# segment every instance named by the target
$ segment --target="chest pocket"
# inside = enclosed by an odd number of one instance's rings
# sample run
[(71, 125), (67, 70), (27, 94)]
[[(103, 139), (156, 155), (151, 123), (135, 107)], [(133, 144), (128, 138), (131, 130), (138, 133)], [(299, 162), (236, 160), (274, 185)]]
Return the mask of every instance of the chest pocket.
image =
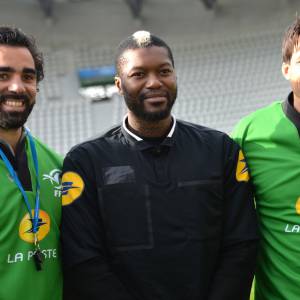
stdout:
[(176, 200), (182, 202), (183, 198), (184, 205), (181, 212), (184, 216), (188, 234), (189, 234), (190, 238), (203, 239), (213, 239), (221, 233), (222, 226), (223, 198), (223, 192), (221, 180), (210, 179), (206, 180), (183, 181), (178, 183), (178, 188), (177, 193), (181, 199)]
[(149, 249), (153, 247), (152, 225), (151, 214), (151, 210), (149, 198), (149, 189), (147, 185), (139, 185), (134, 182), (124, 183), (110, 184), (98, 189), (99, 200), (105, 228), (106, 226), (107, 237), (111, 246), (116, 248), (119, 250)]

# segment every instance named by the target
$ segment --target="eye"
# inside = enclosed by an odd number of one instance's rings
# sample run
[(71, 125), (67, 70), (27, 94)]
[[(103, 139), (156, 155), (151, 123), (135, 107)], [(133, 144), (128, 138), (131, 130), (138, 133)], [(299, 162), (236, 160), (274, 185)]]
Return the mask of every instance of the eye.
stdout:
[(132, 73), (131, 77), (140, 78), (142, 78), (145, 74), (145, 73), (141, 71), (137, 71), (133, 73)]
[(9, 74), (5, 73), (0, 73), (0, 81), (3, 80), (7, 80), (9, 78)]
[(165, 69), (161, 69), (160, 72), (161, 75), (166, 76), (172, 73), (172, 69), (168, 68), (163, 68)]
[(35, 81), (36, 79), (36, 75), (31, 73), (25, 73), (24, 75), (23, 73), (23, 77), (22, 75), (23, 80), (28, 82)]

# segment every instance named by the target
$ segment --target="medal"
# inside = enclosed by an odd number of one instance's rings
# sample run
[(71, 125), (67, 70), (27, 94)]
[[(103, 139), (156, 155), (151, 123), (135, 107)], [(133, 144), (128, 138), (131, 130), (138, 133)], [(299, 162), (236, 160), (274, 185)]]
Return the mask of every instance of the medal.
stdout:
[(41, 271), (42, 269), (42, 265), (44, 257), (43, 253), (41, 251), (39, 245), (38, 236), (37, 238), (37, 233), (34, 233), (34, 240), (35, 250), (33, 256), (34, 261), (36, 266), (37, 271)]

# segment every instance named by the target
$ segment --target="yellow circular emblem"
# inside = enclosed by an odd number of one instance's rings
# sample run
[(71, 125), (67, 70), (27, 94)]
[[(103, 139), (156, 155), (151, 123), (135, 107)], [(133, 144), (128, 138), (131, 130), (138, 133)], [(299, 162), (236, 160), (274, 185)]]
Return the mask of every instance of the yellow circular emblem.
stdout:
[(249, 175), (248, 168), (243, 152), (240, 149), (239, 153), (237, 166), (236, 171), (236, 177), (237, 181), (249, 181), (250, 177)]
[(297, 214), (299, 214), (300, 216), (300, 197), (299, 197), (296, 202), (296, 205), (295, 206)]
[[(31, 221), (29, 213), (27, 213), (22, 219), (19, 226), (19, 234), (20, 238), (26, 242), (30, 243), (34, 243), (34, 236), (32, 230), (32, 221)], [(42, 240), (46, 237), (50, 230), (51, 221), (49, 216), (45, 211), (41, 210), (39, 211), (38, 230), (37, 234), (39, 242), (40, 241)], [(32, 215), (34, 215), (34, 210), (32, 210)]]
[(73, 172), (67, 172), (63, 174), (62, 179), (62, 205), (68, 205), (70, 204), (78, 198), (82, 193), (84, 189), (84, 183), (82, 179), (77, 173)]

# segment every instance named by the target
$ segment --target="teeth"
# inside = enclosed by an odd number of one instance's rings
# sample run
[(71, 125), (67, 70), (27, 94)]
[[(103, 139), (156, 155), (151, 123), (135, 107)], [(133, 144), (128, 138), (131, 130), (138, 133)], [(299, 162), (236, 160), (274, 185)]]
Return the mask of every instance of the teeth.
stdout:
[(5, 103), (6, 105), (14, 107), (22, 107), (23, 105), (23, 101), (18, 101), (6, 100)]

